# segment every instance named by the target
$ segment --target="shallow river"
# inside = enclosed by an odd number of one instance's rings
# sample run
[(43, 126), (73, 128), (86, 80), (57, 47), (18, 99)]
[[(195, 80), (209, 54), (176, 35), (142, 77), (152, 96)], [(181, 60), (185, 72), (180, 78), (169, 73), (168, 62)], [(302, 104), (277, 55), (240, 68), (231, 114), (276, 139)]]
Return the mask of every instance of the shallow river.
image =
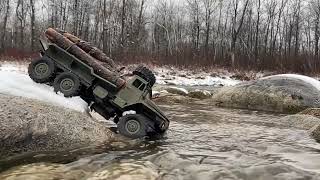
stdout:
[(70, 152), (65, 154), (52, 152), (40, 155), (30, 154), (0, 162), (2, 166), (7, 168), (21, 164), (36, 162), (56, 162), (66, 164), (70, 167), (87, 171), (94, 171), (111, 163), (121, 161), (142, 162), (151, 161), (162, 179), (277, 179), (320, 179), (320, 145), (311, 138), (306, 131), (289, 128), (282, 124), (277, 123), (277, 119), (285, 115), (277, 114), (271, 114), (253, 111), (215, 108), (207, 105), (203, 101), (188, 105), (161, 105), (171, 119), (170, 129), (163, 139), (137, 142), (133, 146), (125, 147), (121, 149), (104, 147), (96, 151), (87, 151), (81, 154)]

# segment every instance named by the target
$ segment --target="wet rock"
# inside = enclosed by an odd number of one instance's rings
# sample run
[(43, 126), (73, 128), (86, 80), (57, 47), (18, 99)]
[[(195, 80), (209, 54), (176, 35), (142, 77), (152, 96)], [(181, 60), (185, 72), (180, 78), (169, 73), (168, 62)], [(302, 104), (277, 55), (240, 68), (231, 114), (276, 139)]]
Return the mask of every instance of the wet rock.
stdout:
[(317, 179), (314, 173), (310, 173), (293, 167), (282, 163), (274, 163), (266, 161), (262, 163), (256, 163), (250, 166), (236, 165), (229, 167), (223, 167), (219, 162), (208, 164), (203, 161), (197, 162), (186, 159), (184, 159), (172, 151), (163, 152), (147, 157), (151, 162), (158, 166), (162, 174), (161, 179), (166, 180), (174, 180), (178, 179), (191, 180), (201, 180), (224, 179), (236, 180), (241, 179), (251, 179), (253, 180), (258, 179), (262, 180), (279, 179), (285, 179), (289, 180), (294, 179)]
[(55, 180), (59, 179), (70, 180), (79, 179), (83, 178), (86, 174), (82, 171), (79, 170), (75, 171), (71, 171), (68, 169), (63, 165), (56, 164), (42, 163), (38, 163), (36, 164), (32, 164), (20, 166), (11, 169), (0, 174), (0, 179), (3, 180)]
[(252, 179), (267, 180), (271, 179), (284, 180), (289, 180), (310, 179), (316, 179), (312, 173), (307, 173), (288, 165), (280, 163), (275, 163), (271, 164), (263, 165), (263, 164), (234, 171), (234, 174), (237, 174), (238, 178), (243, 179)]
[(187, 96), (188, 95), (188, 91), (187, 90), (183, 88), (173, 87), (169, 87), (165, 89), (166, 91), (172, 94), (182, 95), (183, 96)]
[(238, 73), (236, 74), (231, 76), (230, 78), (233, 79), (245, 81), (250, 81), (251, 79), (244, 73)]
[(208, 91), (204, 90), (193, 90), (195, 91), (190, 91), (188, 94), (188, 96), (193, 98), (200, 99), (207, 99), (212, 97), (212, 93)]
[(163, 95), (162, 95), (153, 99), (156, 103), (175, 104), (186, 104), (196, 101), (196, 100), (197, 99), (186, 96), (184, 96), (173, 94), (165, 94)]
[(177, 76), (187, 78), (187, 74), (180, 74)]
[(97, 121), (87, 114), (41, 102), (36, 100), (0, 94), (0, 125), (0, 157), (23, 152), (46, 151), (63, 151), (85, 147), (98, 145), (107, 143), (113, 139), (113, 134), (105, 124)]
[(296, 114), (297, 115), (292, 115), (286, 116), (284, 117), (279, 119), (278, 122), (282, 124), (286, 127), (291, 127), (299, 129), (308, 130), (316, 126), (320, 125), (320, 119), (319, 119), (315, 117), (310, 115)]
[(320, 84), (317, 80), (305, 76), (293, 75), (279, 75), (275, 76), (272, 76), (253, 81), (242, 83), (237, 85), (233, 87), (225, 87), (221, 89), (218, 93), (214, 94), (213, 101), (219, 106), (225, 107), (242, 108), (246, 109), (270, 111), (274, 112), (293, 113), (297, 113), (307, 108), (312, 107), (320, 107), (320, 92), (318, 88)]
[(213, 72), (213, 73), (210, 74), (211, 77), (220, 77), (218, 73)]
[(320, 142), (320, 119), (314, 116), (310, 115), (307, 114), (308, 112), (312, 112), (309, 114), (313, 114), (315, 112), (310, 110), (302, 112), (306, 114), (298, 114), (292, 115), (291, 115), (280, 118), (277, 122), (287, 128), (295, 128), (305, 130), (307, 130), (312, 138), (313, 138), (318, 142)]
[(309, 108), (305, 110), (299, 113), (299, 114), (312, 115), (312, 116), (320, 118), (320, 108)]
[(316, 141), (320, 143), (320, 125), (317, 125), (315, 126), (309, 130), (310, 134), (310, 136), (314, 138)]
[(194, 79), (201, 79), (202, 80), (206, 78), (202, 76), (198, 76)]
[(165, 80), (164, 83), (165, 81), (166, 85), (177, 85), (175, 83), (171, 82)]
[(117, 180), (156, 180), (159, 176), (156, 171), (152, 168), (147, 166), (143, 163), (136, 162), (134, 163), (116, 163), (102, 169), (90, 176), (87, 180), (110, 180), (108, 179)]

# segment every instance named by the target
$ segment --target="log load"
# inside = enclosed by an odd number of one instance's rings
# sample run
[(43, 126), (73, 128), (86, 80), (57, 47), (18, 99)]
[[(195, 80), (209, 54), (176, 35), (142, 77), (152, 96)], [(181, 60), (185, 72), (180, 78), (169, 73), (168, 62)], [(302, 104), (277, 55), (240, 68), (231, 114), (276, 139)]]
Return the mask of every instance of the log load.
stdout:
[(93, 57), (102, 62), (103, 62), (103, 65), (107, 67), (109, 69), (113, 71), (117, 70), (117, 69), (116, 65), (112, 59), (108, 57), (105, 53), (98, 48), (93, 46), (93, 45), (67, 32), (63, 31), (59, 31), (63, 36), (67, 37), (67, 38), (78, 46), (87, 53), (91, 55)]
[(103, 78), (111, 82), (117, 86), (119, 88), (123, 87), (124, 86), (126, 81), (120, 77), (120, 76), (117, 72), (113, 71), (103, 66), (102, 63), (97, 60), (89, 54), (87, 53), (73, 42), (55, 30), (55, 29), (50, 28), (45, 31), (45, 33), (46, 37), (53, 43), (66, 50), (70, 53), (72, 54), (79, 59), (93, 68), (95, 72)]

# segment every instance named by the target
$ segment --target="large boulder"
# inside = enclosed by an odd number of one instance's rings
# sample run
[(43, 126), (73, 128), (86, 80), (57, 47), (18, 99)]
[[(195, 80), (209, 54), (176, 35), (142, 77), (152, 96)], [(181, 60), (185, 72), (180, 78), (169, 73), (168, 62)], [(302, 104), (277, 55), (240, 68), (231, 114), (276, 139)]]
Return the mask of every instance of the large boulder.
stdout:
[(212, 93), (206, 90), (201, 90), (195, 89), (197, 90), (190, 91), (188, 94), (189, 97), (199, 99), (207, 99), (212, 97)]
[(216, 105), (224, 107), (242, 108), (256, 110), (260, 110), (276, 112), (291, 113), (296, 113), (310, 107), (320, 107), (320, 82), (312, 78), (299, 75), (290, 75), (278, 75), (266, 77), (258, 80), (242, 83), (232, 87), (226, 87), (221, 89), (216, 93), (214, 94), (212, 98)]
[(98, 122), (87, 113), (83, 113), (69, 109), (56, 106), (35, 100), (25, 98), (0, 94), (0, 158), (14, 153), (43, 151), (64, 151), (84, 147), (100, 145), (107, 143), (113, 140), (113, 134), (105, 124), (101, 122)]

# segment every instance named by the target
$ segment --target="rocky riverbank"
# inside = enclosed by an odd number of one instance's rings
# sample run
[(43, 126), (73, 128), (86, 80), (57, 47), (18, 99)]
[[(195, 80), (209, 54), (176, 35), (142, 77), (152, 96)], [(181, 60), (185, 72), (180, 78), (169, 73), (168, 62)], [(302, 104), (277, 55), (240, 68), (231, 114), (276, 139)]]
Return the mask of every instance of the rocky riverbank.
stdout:
[(87, 113), (83, 113), (70, 109), (60, 107), (36, 100), (20, 97), (0, 94), (0, 157), (6, 156), (13, 154), (26, 152), (47, 151), (65, 151), (84, 147), (100, 145), (111, 141), (114, 139), (114, 135), (104, 123), (98, 122)]

